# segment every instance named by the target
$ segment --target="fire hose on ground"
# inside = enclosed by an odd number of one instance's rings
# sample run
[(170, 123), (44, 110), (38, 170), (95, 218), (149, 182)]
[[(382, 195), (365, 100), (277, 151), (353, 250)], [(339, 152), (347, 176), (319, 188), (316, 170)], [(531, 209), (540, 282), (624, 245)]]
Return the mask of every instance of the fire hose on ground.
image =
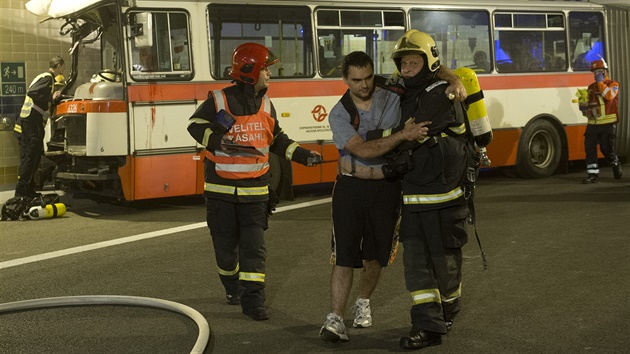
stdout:
[(183, 304), (161, 299), (131, 296), (111, 295), (88, 295), (84, 296), (71, 296), (46, 298), (26, 300), (0, 304), (0, 314), (5, 313), (44, 308), (76, 306), (113, 305), (118, 305), (148, 307), (166, 310), (184, 315), (191, 319), (197, 324), (199, 333), (195, 344), (190, 353), (199, 354), (203, 353), (208, 343), (211, 331), (208, 323), (204, 317), (196, 310)]

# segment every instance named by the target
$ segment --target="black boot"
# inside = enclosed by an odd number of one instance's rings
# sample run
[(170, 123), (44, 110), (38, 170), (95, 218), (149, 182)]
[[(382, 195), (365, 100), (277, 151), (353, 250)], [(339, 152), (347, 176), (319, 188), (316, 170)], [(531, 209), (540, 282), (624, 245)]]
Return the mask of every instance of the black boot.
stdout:
[(240, 298), (238, 294), (226, 294), (226, 303), (230, 305), (239, 305), (240, 303)]
[(442, 336), (440, 333), (423, 330), (418, 330), (412, 329), (409, 337), (402, 337), (400, 341), (400, 347), (406, 349), (419, 349), (424, 348), (430, 346), (434, 346), (442, 344)]
[(250, 309), (245, 309), (244, 307), (242, 313), (252, 318), (253, 320), (258, 321), (268, 320), (270, 317), (268, 313), (265, 308), (266, 307), (257, 307)]
[(587, 178), (586, 178), (581, 182), (584, 184), (593, 184), (598, 182), (598, 176), (593, 174), (589, 174)]
[(616, 179), (620, 179), (622, 176), (622, 168), (620, 163), (619, 162), (615, 164), (613, 164), (612, 169), (613, 167), (614, 178)]

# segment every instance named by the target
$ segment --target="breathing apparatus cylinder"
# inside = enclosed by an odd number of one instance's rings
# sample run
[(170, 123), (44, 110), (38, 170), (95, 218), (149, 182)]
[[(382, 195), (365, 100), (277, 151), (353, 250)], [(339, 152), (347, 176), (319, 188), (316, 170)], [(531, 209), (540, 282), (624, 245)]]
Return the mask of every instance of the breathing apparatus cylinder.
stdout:
[(31, 207), (26, 215), (29, 219), (44, 219), (58, 217), (63, 216), (66, 212), (66, 206), (62, 203), (56, 203), (52, 204), (48, 204), (44, 206), (39, 206), (41, 205)]
[(467, 114), (471, 130), (474, 137), (475, 143), (479, 148), (482, 155), (482, 165), (487, 166), (491, 163), (486, 154), (486, 148), (492, 140), (493, 136), (492, 130), (483, 98), (483, 93), (480, 87), (478, 79), (475, 71), (469, 68), (461, 67), (454, 70), (454, 72), (461, 80), (466, 90), (468, 97), (466, 100), (468, 106), (467, 110)]

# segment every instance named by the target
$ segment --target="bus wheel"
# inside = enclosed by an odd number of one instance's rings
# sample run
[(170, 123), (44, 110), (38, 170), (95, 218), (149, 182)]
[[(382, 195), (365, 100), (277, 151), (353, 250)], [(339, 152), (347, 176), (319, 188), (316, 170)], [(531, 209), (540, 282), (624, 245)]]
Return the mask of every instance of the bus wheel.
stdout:
[(279, 192), (279, 190), (282, 178), (282, 173), (281, 162), (278, 156), (273, 153), (269, 153), (270, 175), (271, 173), (270, 180), (270, 188), (274, 190), (275, 192)]
[(543, 119), (535, 120), (531, 125), (526, 126), (520, 138), (518, 146), (519, 162), (516, 167), (517, 172), (521, 177), (528, 178), (542, 178), (551, 176), (555, 171), (559, 165), (562, 153), (561, 142), (559, 135), (553, 124)]

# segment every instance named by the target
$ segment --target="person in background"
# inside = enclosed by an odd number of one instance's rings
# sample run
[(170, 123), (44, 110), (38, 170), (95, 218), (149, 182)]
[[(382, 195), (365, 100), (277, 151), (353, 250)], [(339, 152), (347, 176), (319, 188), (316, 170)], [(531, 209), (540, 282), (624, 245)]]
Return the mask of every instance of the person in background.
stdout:
[(188, 131), (195, 140), (206, 148), (205, 171), (205, 190), (207, 222), (212, 238), (219, 276), (226, 292), (226, 303), (242, 306), (242, 313), (258, 321), (267, 320), (269, 315), (265, 305), (265, 267), (266, 253), (264, 233), (268, 226), (268, 218), (275, 205), (275, 196), (269, 188), (270, 177), (269, 154), (273, 153), (286, 159), (310, 166), (321, 162), (321, 156), (316, 152), (304, 149), (288, 137), (279, 126), (275, 108), (266, 93), (269, 87), (271, 73), (269, 67), (279, 61), (269, 49), (259, 43), (243, 43), (233, 51), (230, 75), (234, 81), (234, 85), (210, 92), (208, 99), (202, 103), (189, 119)]
[(140, 63), (131, 65), (134, 71), (157, 71), (156, 55), (152, 47), (141, 47), (138, 52), (138, 55)]
[(482, 51), (478, 51), (474, 53), (474, 56), (473, 60), (475, 64), (476, 68), (482, 72), (487, 72), (488, 74), (491, 70), (491, 65), (488, 59), (486, 52)]
[(15, 193), (15, 197), (34, 197), (39, 195), (34, 187), (33, 179), (42, 154), (44, 150), (44, 126), (54, 107), (61, 99), (61, 90), (55, 90), (55, 77), (63, 75), (65, 68), (64, 60), (59, 56), (54, 56), (49, 62), (49, 69), (36, 77), (31, 83), (27, 91), (20, 115), (14, 127), (14, 132), (17, 138), (20, 151), (20, 164)]
[[(349, 341), (343, 318), (348, 297), (352, 287), (355, 268), (362, 268), (359, 281), (358, 298), (355, 303), (354, 328), (370, 327), (372, 323), (370, 299), (383, 270), (391, 260), (392, 245), (397, 221), (399, 217), (401, 184), (400, 176), (386, 178), (381, 167), (387, 160), (381, 156), (405, 141), (415, 141), (426, 136), (426, 122), (416, 124), (409, 122), (398, 132), (391, 134), (382, 134), (380, 139), (366, 141), (366, 132), (378, 129), (389, 133), (400, 123), (400, 97), (397, 88), (383, 84), (375, 85), (376, 79), (385, 84), (385, 78), (375, 76), (373, 60), (366, 53), (358, 51), (345, 55), (341, 68), (343, 80), (349, 89), (330, 112), (329, 119), (334, 142), (340, 152), (338, 174), (334, 188), (332, 202), (333, 233), (331, 242), (333, 249), (331, 283), (331, 309), (319, 333), (321, 340), (335, 342)], [(459, 98), (466, 99), (465, 89), (457, 77), (446, 67), (442, 73), (453, 85), (452, 89)]]
[(430, 121), (427, 141), (413, 142), (414, 146), (399, 146), (412, 151), (408, 171), (403, 175), (402, 192), (402, 208), (400, 230), (400, 241), (403, 246), (404, 279), (412, 301), (410, 313), (412, 327), (409, 336), (400, 338), (400, 346), (405, 349), (415, 349), (441, 344), (443, 334), (450, 330), (455, 316), (461, 309), (462, 248), (467, 242), (467, 205), (461, 185), (467, 167), (465, 115), (462, 110), (457, 110), (454, 103), (447, 95), (446, 82), (438, 78), (436, 74), (440, 65), (439, 52), (434, 40), (430, 35), (416, 30), (410, 30), (399, 39), (392, 54), (392, 58), (402, 76), (405, 89), (401, 102), (401, 114), (402, 120), (412, 116), (416, 122)]
[(587, 178), (583, 179), (584, 184), (598, 183), (599, 169), (597, 151), (598, 144), (607, 162), (612, 166), (614, 178), (619, 180), (622, 176), (622, 167), (615, 151), (616, 137), (616, 124), (618, 120), (618, 96), (620, 85), (617, 81), (611, 80), (606, 62), (602, 58), (591, 63), (590, 67), (596, 81), (588, 86), (588, 102), (580, 103), (579, 107), (582, 113), (588, 119), (585, 134), (585, 145)]

